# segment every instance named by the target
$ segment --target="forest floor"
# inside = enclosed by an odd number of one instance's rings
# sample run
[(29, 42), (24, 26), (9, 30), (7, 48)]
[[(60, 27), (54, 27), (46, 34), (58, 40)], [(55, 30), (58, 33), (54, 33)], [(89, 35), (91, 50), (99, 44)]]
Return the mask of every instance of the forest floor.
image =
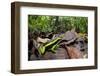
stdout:
[[(78, 33), (72, 30), (71, 31), (67, 31), (64, 33), (54, 34), (50, 33), (45, 35), (43, 33), (40, 35), (35, 39), (33, 38), (28, 40), (28, 58), (29, 56), (28, 60), (45, 60), (60, 59), (77, 59), (84, 58), (88, 58), (88, 38), (87, 34)], [(29, 35), (31, 35), (30, 32)]]

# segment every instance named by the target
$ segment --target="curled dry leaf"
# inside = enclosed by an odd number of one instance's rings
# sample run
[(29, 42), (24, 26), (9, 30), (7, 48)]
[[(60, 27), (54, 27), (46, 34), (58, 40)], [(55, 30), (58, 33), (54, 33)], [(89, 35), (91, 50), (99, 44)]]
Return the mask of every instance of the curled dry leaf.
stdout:
[(41, 43), (45, 43), (51, 40), (47, 38), (43, 38), (45, 39), (39, 37), (37, 38), (37, 42)]

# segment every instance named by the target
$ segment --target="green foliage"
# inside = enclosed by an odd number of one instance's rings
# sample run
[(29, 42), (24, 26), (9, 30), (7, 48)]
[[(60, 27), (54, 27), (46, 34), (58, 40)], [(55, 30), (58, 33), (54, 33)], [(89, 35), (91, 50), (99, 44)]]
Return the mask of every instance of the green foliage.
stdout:
[(87, 33), (88, 22), (88, 18), (86, 17), (81, 17), (67, 16), (43, 16), (33, 15), (29, 15), (28, 18), (28, 26), (30, 30), (30, 31), (34, 32), (39, 31), (37, 32), (42, 32), (49, 33), (47, 32), (60, 33), (58, 32), (62, 33), (60, 32), (66, 32), (68, 30), (72, 30), (70, 29), (75, 28), (77, 32), (86, 33)]
[(59, 17), (60, 21), (59, 28), (60, 26), (60, 30), (58, 31), (64, 31), (65, 32), (67, 30), (72, 30), (70, 29), (75, 28), (77, 32), (86, 33), (87, 33), (88, 19), (87, 17), (75, 17), (69, 16), (65, 16), (63, 17)]
[(47, 32), (52, 32), (53, 26), (50, 26), (51, 23), (50, 18), (49, 16), (33, 16), (29, 15), (29, 25), (28, 23), (29, 27), (30, 30), (36, 32), (34, 31)]

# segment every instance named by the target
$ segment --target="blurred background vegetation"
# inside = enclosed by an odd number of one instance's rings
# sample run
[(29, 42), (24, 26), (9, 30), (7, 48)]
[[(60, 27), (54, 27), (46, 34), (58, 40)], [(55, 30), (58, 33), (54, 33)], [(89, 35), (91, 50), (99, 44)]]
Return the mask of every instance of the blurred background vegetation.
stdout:
[(37, 33), (41, 32), (50, 33), (50, 32), (57, 33), (65, 32), (74, 28), (75, 28), (75, 31), (79, 33), (87, 33), (88, 31), (88, 18), (86, 17), (81, 17), (67, 16), (47, 16), (33, 15), (28, 15), (28, 25), (29, 31), (34, 33), (35, 32), (39, 32)]

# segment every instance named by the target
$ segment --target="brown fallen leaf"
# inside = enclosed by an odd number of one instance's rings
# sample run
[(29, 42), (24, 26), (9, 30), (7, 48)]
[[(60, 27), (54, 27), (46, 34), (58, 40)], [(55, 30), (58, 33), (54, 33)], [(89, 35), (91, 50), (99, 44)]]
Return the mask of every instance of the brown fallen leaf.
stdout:
[(83, 55), (81, 51), (74, 47), (69, 46), (65, 47), (67, 48), (67, 52), (68, 54), (70, 59), (76, 59), (83, 58)]

